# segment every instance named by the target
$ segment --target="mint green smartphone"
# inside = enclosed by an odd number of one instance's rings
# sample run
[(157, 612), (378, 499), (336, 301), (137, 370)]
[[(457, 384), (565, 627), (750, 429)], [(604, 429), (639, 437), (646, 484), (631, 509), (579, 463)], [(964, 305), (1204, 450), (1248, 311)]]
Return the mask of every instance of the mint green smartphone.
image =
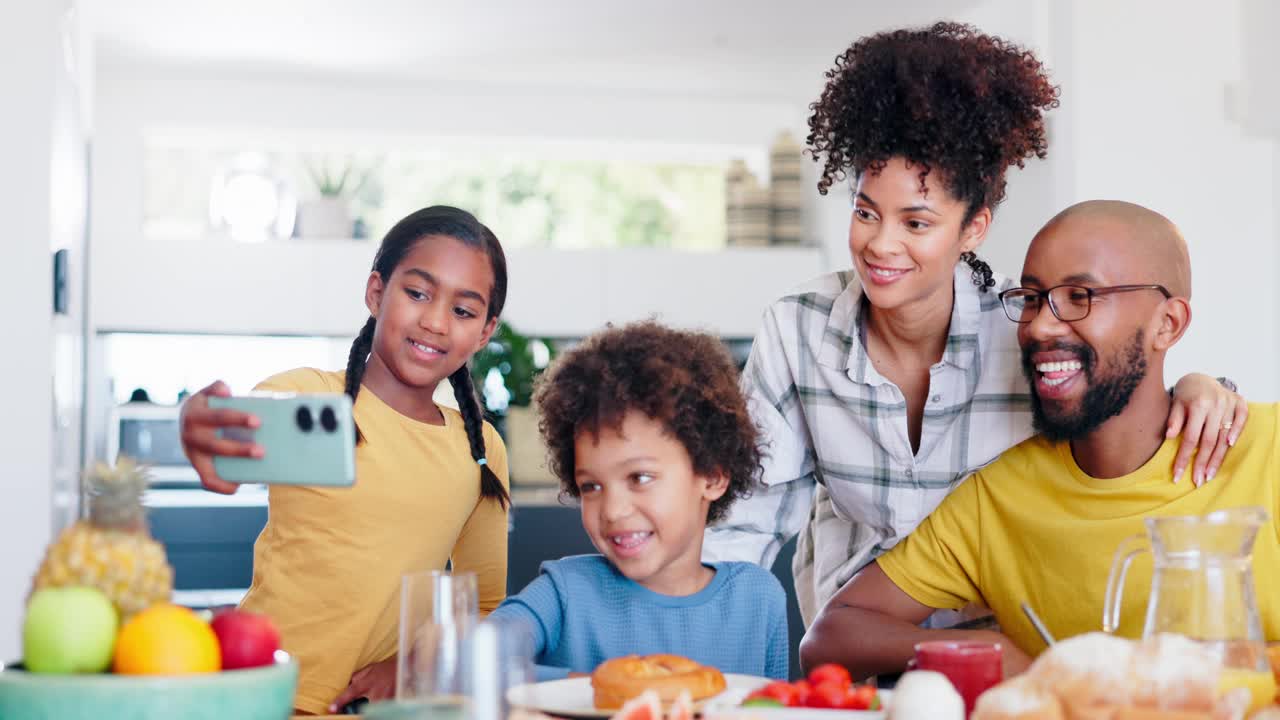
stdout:
[(214, 469), (220, 477), (231, 482), (315, 486), (352, 486), (355, 481), (354, 453), (355, 433), (351, 399), (343, 393), (292, 394), (288, 393), (254, 393), (241, 396), (208, 398), (210, 407), (235, 409), (256, 415), (262, 423), (258, 428), (221, 428), (218, 434), (229, 439), (258, 443), (266, 449), (264, 458), (214, 456)]

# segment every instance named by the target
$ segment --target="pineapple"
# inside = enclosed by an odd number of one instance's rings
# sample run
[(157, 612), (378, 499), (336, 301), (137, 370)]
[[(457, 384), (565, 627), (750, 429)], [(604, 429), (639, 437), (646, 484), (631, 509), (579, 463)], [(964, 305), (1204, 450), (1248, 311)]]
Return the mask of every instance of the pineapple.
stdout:
[(99, 589), (111, 599), (124, 619), (154, 604), (169, 601), (173, 587), (173, 570), (169, 565), (162, 545), (152, 538), (146, 528), (142, 500), (148, 481), (146, 470), (130, 459), (122, 456), (114, 468), (99, 462), (86, 472), (84, 478), (88, 501), (88, 518), (68, 527), (48, 549), (35, 577), (33, 590), (47, 587), (90, 586)]

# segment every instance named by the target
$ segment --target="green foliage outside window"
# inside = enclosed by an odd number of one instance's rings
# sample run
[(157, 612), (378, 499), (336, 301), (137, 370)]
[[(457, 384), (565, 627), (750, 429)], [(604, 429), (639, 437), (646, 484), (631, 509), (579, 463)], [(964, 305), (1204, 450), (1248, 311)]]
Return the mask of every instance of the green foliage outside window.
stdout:
[[(379, 152), (272, 152), (261, 149), (157, 146), (147, 148), (145, 218), (149, 231), (166, 237), (201, 236), (207, 228), (210, 179), (242, 150), (264, 151), (276, 173), (290, 180), (302, 199), (327, 191), (338, 192), (349, 201), (352, 216), (361, 219), (371, 238), (378, 239), (401, 217), (428, 204), (452, 204), (471, 211), (492, 228), (507, 249), (538, 247), (568, 249), (651, 247), (715, 250), (725, 245), (725, 202), (724, 167), (717, 163), (685, 163), (581, 157), (558, 159), (545, 153), (525, 155), (460, 148), (447, 151), (423, 149)], [(333, 168), (330, 179), (317, 185), (316, 167)]]

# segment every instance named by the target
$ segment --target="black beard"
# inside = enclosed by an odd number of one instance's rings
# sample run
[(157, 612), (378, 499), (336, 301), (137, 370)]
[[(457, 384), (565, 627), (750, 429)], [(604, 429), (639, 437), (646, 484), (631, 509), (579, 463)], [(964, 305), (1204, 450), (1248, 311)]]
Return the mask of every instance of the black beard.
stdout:
[[(1033, 413), (1033, 429), (1053, 442), (1074, 440), (1092, 433), (1103, 423), (1123, 411), (1128, 404), (1133, 393), (1146, 375), (1147, 363), (1143, 350), (1143, 333), (1139, 328), (1130, 344), (1109, 362), (1105, 374), (1100, 372), (1094, 377), (1098, 359), (1092, 349), (1084, 345), (1057, 343), (1048, 348), (1030, 347), (1023, 348), (1022, 359), (1023, 371), (1031, 386), (1031, 401)], [(1076, 413), (1048, 413), (1035, 390), (1037, 374), (1031, 361), (1031, 354), (1042, 350), (1069, 350), (1080, 356), (1083, 365), (1082, 372), (1089, 383)]]

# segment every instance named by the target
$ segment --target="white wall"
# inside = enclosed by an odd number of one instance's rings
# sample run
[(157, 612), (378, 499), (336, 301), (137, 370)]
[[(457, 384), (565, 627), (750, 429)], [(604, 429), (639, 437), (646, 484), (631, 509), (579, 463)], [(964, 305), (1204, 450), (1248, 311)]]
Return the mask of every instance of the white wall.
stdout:
[(54, 421), (53, 407), (54, 373), (51, 249), (77, 224), (74, 219), (54, 218), (54, 208), (66, 209), (67, 191), (54, 186), (68, 180), (65, 168), (59, 169), (58, 161), (75, 154), (74, 132), (65, 124), (70, 99), (66, 92), (61, 36), (64, 10), (74, 4), (68, 0), (0, 5), (0, 87), (5, 88), (6, 112), (0, 115), (0, 154), (6, 161), (0, 175), (0, 197), (4, 197), (6, 230), (0, 269), (0, 308), (4, 308), (6, 351), (0, 354), (0, 377), (6, 378), (5, 411), (0, 416), (0, 521), (5, 549), (0, 568), (0, 660), (19, 658), (22, 609), (32, 575), (53, 530), (52, 493)]
[(1237, 88), (1238, 100), (1243, 102), (1242, 119), (1244, 125), (1257, 133), (1280, 139), (1280, 84), (1275, 73), (1280, 66), (1280, 43), (1276, 43), (1275, 32), (1280, 25), (1280, 4), (1270, 0), (1242, 0), (1239, 24), (1244, 36), (1242, 45), (1243, 61), (1242, 84)]
[(1193, 369), (1233, 377), (1251, 399), (1276, 400), (1280, 381), (1275, 362), (1280, 311), (1275, 279), (1280, 262), (1277, 252), (1275, 139), (1247, 134), (1228, 114), (1228, 88), (1241, 82), (1245, 31), (1240, 0), (1217, 2), (1210, 13), (1202, 6), (1153, 0), (1082, 0), (1061, 4), (1059, 10), (1074, 30), (1069, 46), (1053, 48), (1056, 62), (1071, 64), (1071, 83), (1063, 88), (1062, 104), (1073, 146), (1074, 175), (1068, 203), (1097, 197), (1122, 199), (1142, 204), (1168, 216), (1181, 227), (1189, 246), (1193, 270), (1193, 320), (1187, 335), (1170, 355), (1166, 374), (1171, 380)]

